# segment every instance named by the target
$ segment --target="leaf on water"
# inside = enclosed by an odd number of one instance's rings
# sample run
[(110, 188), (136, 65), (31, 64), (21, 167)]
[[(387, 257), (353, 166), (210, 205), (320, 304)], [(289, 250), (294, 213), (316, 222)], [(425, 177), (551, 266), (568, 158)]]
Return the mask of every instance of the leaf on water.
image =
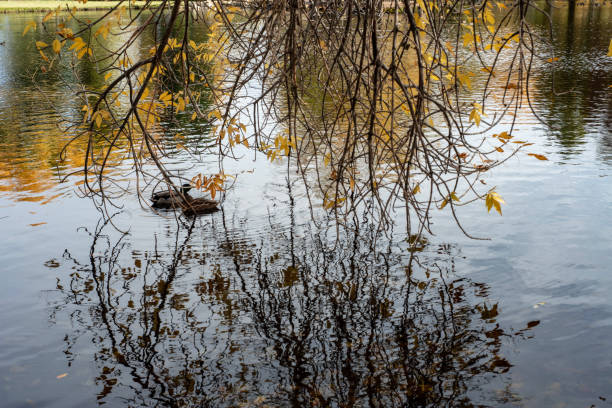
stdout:
[(528, 153), (528, 156), (531, 156), (543, 161), (547, 160), (549, 159), (545, 156), (540, 154), (531, 153)]
[(531, 321), (527, 323), (527, 328), (532, 328), (540, 324), (540, 321), (538, 320), (534, 320), (536, 321)]
[(611, 38), (608, 51), (607, 55), (608, 57), (612, 57), (612, 40)]
[(29, 224), (30, 226), (34, 227), (42, 225), (47, 224), (46, 222), (41, 222), (37, 223)]
[(557, 57), (553, 57), (555, 58), (550, 58), (546, 60), (546, 62), (551, 63), (559, 60), (559, 58)]
[(513, 137), (505, 131), (502, 132), (498, 134), (494, 134), (493, 137), (498, 137), (496, 138), (503, 139), (505, 142)]
[(541, 306), (545, 305), (545, 302), (540, 302), (536, 303), (533, 307), (535, 309), (539, 308)]
[(57, 379), (61, 379), (67, 377), (68, 375), (68, 373), (63, 373), (61, 374), (56, 376)]

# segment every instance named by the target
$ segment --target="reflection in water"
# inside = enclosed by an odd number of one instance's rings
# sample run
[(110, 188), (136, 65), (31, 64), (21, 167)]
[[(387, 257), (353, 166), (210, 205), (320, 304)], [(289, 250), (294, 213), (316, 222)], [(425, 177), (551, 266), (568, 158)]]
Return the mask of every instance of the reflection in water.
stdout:
[(478, 394), (475, 389), (511, 369), (511, 364), (501, 353), (503, 338), (522, 337), (539, 322), (530, 322), (525, 329), (513, 333), (497, 324), (498, 305), (487, 302), (488, 285), (460, 277), (454, 269), (455, 248), (447, 245), (431, 246), (424, 241), (417, 252), (409, 253), (404, 245), (379, 241), (367, 223), (353, 230), (318, 229), (297, 226), (292, 218), (290, 226), (282, 229), (280, 221), (271, 216), (268, 226), (256, 236), (248, 235), (248, 220), (228, 219), (220, 212), (198, 225), (197, 220), (181, 221), (178, 229), (167, 237), (172, 246), (142, 251), (132, 248), (124, 235), (114, 238), (105, 234), (114, 231), (101, 221), (95, 231), (88, 231), (92, 241), (89, 260), (66, 251), (63, 257), (74, 270), (68, 281), (57, 281), (61, 299), (53, 314), (69, 314), (74, 329), (66, 335), (65, 353), (71, 361), (74, 350), (92, 342), (100, 404), (120, 398), (132, 406), (235, 406), (240, 404), (282, 406), (469, 406), (473, 403), (494, 403), (519, 398), (510, 391)]
[[(572, 155), (583, 150), (582, 145), (587, 142), (584, 136), (601, 134), (600, 157), (604, 160), (610, 160), (612, 153), (610, 138), (612, 126), (612, 95), (608, 86), (612, 84), (612, 59), (606, 56), (612, 30), (612, 8), (609, 4), (602, 7), (594, 2), (578, 5), (574, 1), (567, 4), (554, 4), (551, 14), (555, 36), (553, 45), (555, 56), (559, 58), (554, 71), (554, 92), (551, 86), (553, 79), (553, 72), (546, 66), (536, 71), (538, 95), (535, 99), (538, 108), (549, 127), (548, 131), (562, 148), (561, 154)], [(534, 13), (534, 17), (543, 28), (548, 23)]]
[[(74, 124), (81, 124), (83, 115), (82, 108), (86, 101), (83, 97), (83, 89), (75, 83), (75, 78), (82, 80), (88, 87), (99, 88), (103, 83), (103, 75), (98, 72), (99, 67), (95, 61), (84, 60), (75, 67), (68, 63), (58, 63), (44, 74), (39, 71), (40, 56), (32, 37), (22, 35), (23, 27), (34, 17), (27, 14), (9, 14), (0, 16), (0, 40), (7, 43), (0, 47), (0, 94), (0, 196), (7, 196), (10, 200), (46, 203), (72, 193), (76, 185), (81, 185), (83, 181), (82, 173), (70, 179), (71, 183), (60, 184), (67, 176), (83, 170), (87, 158), (88, 140), (75, 137), (83, 130)], [(168, 155), (169, 167), (176, 163), (194, 162), (210, 142), (208, 123), (191, 123), (187, 115), (177, 116), (164, 111), (163, 120), (154, 133), (161, 140)], [(125, 177), (130, 167), (121, 165), (126, 156), (126, 150), (119, 149), (109, 154), (109, 176), (114, 175), (119, 180), (132, 182), (131, 176)], [(92, 45), (95, 52), (102, 56), (109, 49), (124, 41), (131, 35), (128, 29), (125, 33), (97, 39)], [(135, 59), (147, 52), (155, 40), (154, 33), (145, 33), (129, 50), (130, 56)], [(208, 30), (204, 24), (191, 28), (190, 35), (195, 41), (205, 41)], [(50, 43), (49, 34), (40, 29), (32, 34), (36, 40)], [(85, 12), (79, 14), (81, 18), (97, 19), (101, 12)], [(45, 23), (52, 33), (59, 21), (53, 19)], [(179, 152), (187, 147), (192, 155), (186, 158), (184, 153), (178, 160)], [(100, 137), (97, 148), (102, 148), (106, 142)], [(209, 100), (204, 96), (201, 101), (204, 109)], [(45, 15), (41, 14), (33, 18), (40, 19)]]

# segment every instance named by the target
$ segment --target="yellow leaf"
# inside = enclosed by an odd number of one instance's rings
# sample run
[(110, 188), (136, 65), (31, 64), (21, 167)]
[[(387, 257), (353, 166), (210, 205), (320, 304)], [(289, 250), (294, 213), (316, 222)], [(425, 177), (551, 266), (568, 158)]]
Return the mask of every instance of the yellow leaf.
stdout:
[(43, 48), (44, 48), (48, 46), (48, 44), (42, 41), (36, 41), (35, 43), (36, 47), (40, 49)]
[(476, 108), (472, 110), (469, 116), (469, 120), (475, 122), (477, 126), (479, 126), (481, 119), (479, 111)]
[(612, 40), (611, 38), (608, 51), (607, 55), (608, 57), (612, 57)]
[(485, 203), (489, 212), (490, 212), (491, 208), (495, 207), (496, 211), (501, 215), (502, 215), (501, 206), (501, 204), (506, 202), (502, 199), (502, 198), (498, 193), (494, 191), (490, 191), (487, 195), (485, 201)]
[(55, 39), (52, 44), (54, 52), (58, 55), (61, 49), (62, 45), (59, 40)]
[(455, 192), (453, 192), (450, 194), (450, 198), (454, 201), (460, 201), (458, 197), (456, 196)]
[(504, 131), (499, 134), (494, 134), (493, 137), (498, 137), (496, 138), (502, 139), (505, 141), (506, 141), (512, 138), (511, 134), (510, 136), (506, 131)]
[(62, 373), (64, 374), (57, 375), (56, 378), (59, 379), (66, 378), (64, 377), (68, 376), (68, 373)]
[(448, 201), (447, 199), (444, 199), (440, 207), (438, 208), (441, 210), (447, 205)]
[(49, 62), (49, 58), (46, 55), (42, 50), (39, 50), (39, 54), (40, 52), (41, 57), (44, 61)]
[(87, 53), (87, 48), (82, 48), (77, 54), (77, 58), (80, 59)]
[(466, 46), (467, 46), (474, 42), (474, 38), (473, 34), (469, 33), (467, 33), (463, 35), (463, 45)]
[(420, 185), (417, 184), (413, 189), (412, 192), (413, 195), (419, 193), (421, 190)]
[(559, 58), (557, 57), (552, 58), (552, 57), (548, 59), (547, 58), (546, 62), (551, 63), (559, 60)]
[(102, 123), (102, 116), (99, 111), (94, 114), (94, 120), (97, 127), (100, 128)]
[(42, 22), (44, 23), (48, 21), (52, 16), (54, 12), (53, 10), (51, 11), (50, 11), (43, 17)]
[(110, 71), (106, 73), (104, 77), (104, 80), (107, 81), (108, 81), (108, 79), (112, 76), (112, 72)]
[(489, 8), (485, 8), (484, 14), (484, 18), (488, 25), (492, 25), (495, 23), (495, 19), (493, 15), (493, 14)]
[(543, 161), (548, 160), (548, 158), (546, 156), (538, 154), (530, 153), (528, 153), (528, 156), (531, 156)]
[(24, 29), (22, 36), (26, 36), (24, 35), (31, 29), (36, 30), (36, 26), (37, 26), (35, 21), (31, 21), (27, 23), (25, 28)]
[(328, 166), (330, 163), (331, 159), (330, 154), (326, 154), (324, 157), (324, 162), (325, 166)]

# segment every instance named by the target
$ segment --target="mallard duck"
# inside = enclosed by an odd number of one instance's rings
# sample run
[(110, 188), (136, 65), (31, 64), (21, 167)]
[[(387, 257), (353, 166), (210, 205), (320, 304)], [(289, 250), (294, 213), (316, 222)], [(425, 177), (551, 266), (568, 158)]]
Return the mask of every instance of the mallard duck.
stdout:
[(186, 183), (180, 186), (180, 195), (174, 189), (170, 189), (152, 193), (151, 201), (154, 208), (171, 208), (180, 206), (185, 200), (190, 198), (188, 192), (192, 187), (190, 184)]
[(218, 210), (218, 201), (211, 200), (206, 198), (192, 198), (187, 195), (186, 200), (182, 201), (180, 205), (185, 215), (194, 215), (210, 213)]

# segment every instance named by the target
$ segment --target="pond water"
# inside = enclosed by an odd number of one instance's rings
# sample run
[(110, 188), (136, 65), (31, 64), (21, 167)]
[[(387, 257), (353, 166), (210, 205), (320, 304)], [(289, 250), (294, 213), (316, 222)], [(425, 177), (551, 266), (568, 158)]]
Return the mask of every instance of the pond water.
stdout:
[[(78, 115), (81, 106), (57, 77), (36, 83), (25, 76), (38, 58), (31, 39), (20, 35), (32, 15), (10, 14), (0, 16), (0, 132), (0, 403), (2, 407), (133, 406), (480, 406), (577, 407), (612, 406), (612, 87), (612, 58), (604, 57), (612, 34), (612, 5), (588, 5), (553, 9), (559, 90), (572, 91), (558, 96), (549, 91), (550, 72), (536, 72), (534, 106), (548, 125), (521, 116), (517, 132), (535, 144), (530, 151), (548, 156), (548, 162), (519, 154), (487, 177), (507, 201), (502, 218), (479, 203), (460, 208), (460, 216), (468, 232), (491, 240), (473, 240), (464, 236), (444, 211), (434, 217), (434, 235), (424, 238), (418, 251), (409, 252), (400, 227), (381, 238), (365, 223), (357, 230), (337, 230), (331, 221), (314, 227), (300, 187), (284, 178), (283, 166), (245, 159), (225, 170), (239, 175), (220, 212), (190, 220), (155, 214), (127, 195), (112, 222), (128, 230), (124, 234), (105, 221), (90, 200), (81, 198), (75, 187), (78, 177), (60, 180), (80, 166), (77, 144), (66, 162), (56, 160), (66, 140), (56, 125), (61, 117)], [(196, 146), (207, 143), (206, 130), (190, 128), (181, 143)], [(62, 102), (52, 111), (41, 98), (40, 89)], [(172, 159), (179, 163), (189, 159), (179, 153)], [(193, 172), (206, 171), (206, 160)], [(80, 75), (97, 76), (85, 68)], [(169, 148), (178, 142), (168, 138)]]

